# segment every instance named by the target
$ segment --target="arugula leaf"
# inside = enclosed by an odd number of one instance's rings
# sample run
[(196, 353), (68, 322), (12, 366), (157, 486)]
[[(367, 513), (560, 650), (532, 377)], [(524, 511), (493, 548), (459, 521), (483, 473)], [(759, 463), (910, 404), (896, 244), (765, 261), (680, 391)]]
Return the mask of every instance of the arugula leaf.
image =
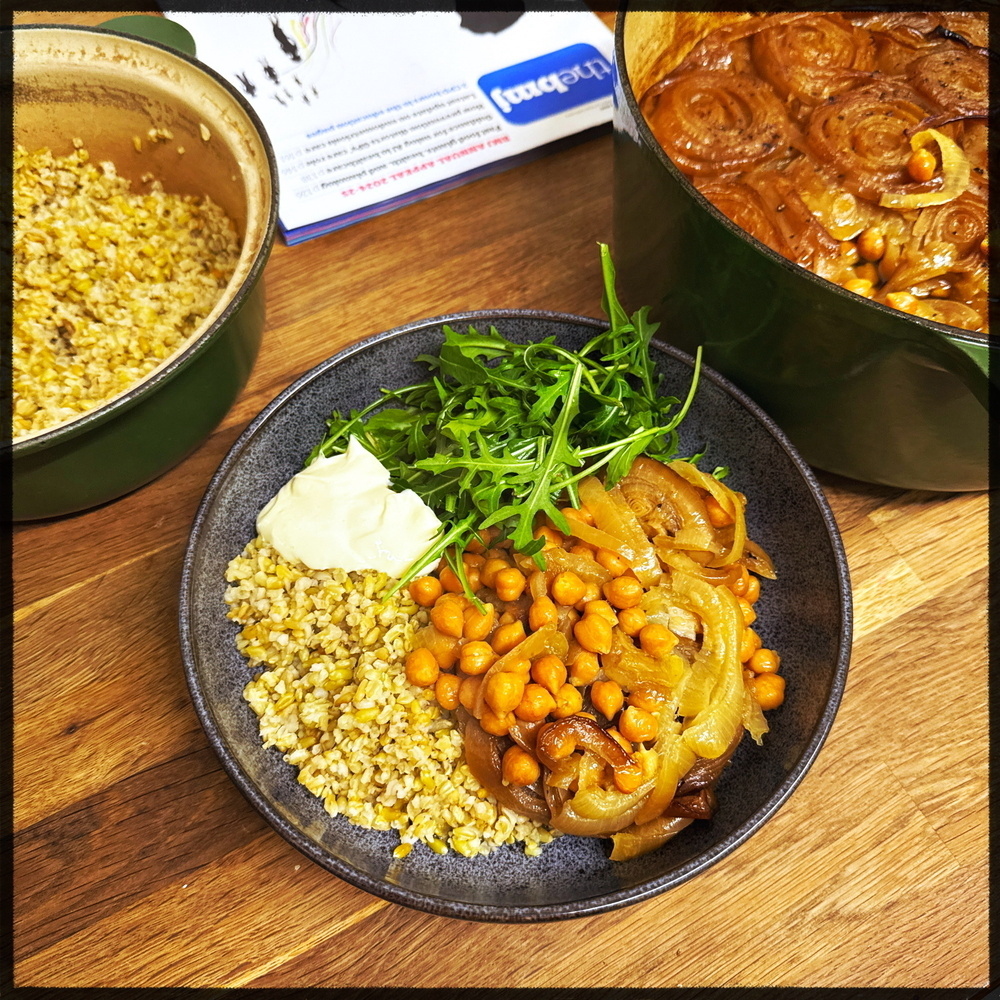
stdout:
[(361, 410), (333, 413), (327, 423), (327, 434), (306, 460), (344, 452), (353, 434), (386, 466), (396, 489), (413, 489), (443, 521), (442, 533), (397, 585), (407, 584), (421, 567), (443, 555), (452, 562), (479, 530), (494, 527), (543, 568), (542, 539), (533, 538), (538, 517), (546, 514), (559, 528), (568, 529), (558, 504), (579, 505), (576, 483), (604, 468), (608, 489), (624, 475), (640, 453), (666, 462), (677, 454), (677, 428), (692, 403), (700, 371), (700, 351), (686, 400), (659, 395), (659, 381), (648, 347), (658, 325), (649, 321), (647, 306), (628, 316), (615, 292), (615, 272), (608, 246), (599, 243), (604, 287), (601, 303), (611, 325), (577, 352), (561, 347), (552, 336), (526, 345), (509, 341), (492, 327), (487, 331), (445, 329), (440, 353), (417, 358), (431, 370), (428, 380), (396, 390), (381, 389), (380, 398)]

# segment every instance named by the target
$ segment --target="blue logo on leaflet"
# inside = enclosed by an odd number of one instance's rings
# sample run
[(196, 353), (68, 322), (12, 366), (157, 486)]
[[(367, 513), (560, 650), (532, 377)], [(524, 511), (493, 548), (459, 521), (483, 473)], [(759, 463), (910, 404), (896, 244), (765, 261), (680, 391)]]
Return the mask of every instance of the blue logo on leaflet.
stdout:
[(481, 76), (478, 84), (507, 122), (523, 125), (611, 95), (611, 65), (597, 49), (590, 45), (581, 43)]

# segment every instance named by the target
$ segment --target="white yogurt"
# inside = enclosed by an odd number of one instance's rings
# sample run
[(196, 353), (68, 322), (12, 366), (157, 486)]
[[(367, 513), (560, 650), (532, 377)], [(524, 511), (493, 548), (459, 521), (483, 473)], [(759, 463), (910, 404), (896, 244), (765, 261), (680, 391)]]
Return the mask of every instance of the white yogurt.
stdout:
[(396, 492), (390, 489), (390, 472), (353, 436), (345, 453), (327, 458), (321, 457), (290, 479), (261, 511), (257, 519), (257, 532), (287, 560), (300, 562), (312, 569), (376, 570), (399, 578), (429, 546), (441, 529), (441, 522), (427, 505), (411, 490)]

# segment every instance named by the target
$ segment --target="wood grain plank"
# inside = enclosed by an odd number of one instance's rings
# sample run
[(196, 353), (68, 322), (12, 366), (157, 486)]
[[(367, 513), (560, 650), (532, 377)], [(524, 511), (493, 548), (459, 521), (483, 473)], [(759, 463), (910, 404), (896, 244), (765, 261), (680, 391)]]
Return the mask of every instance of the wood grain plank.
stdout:
[(285, 963), (319, 941), (367, 918), (390, 904), (349, 886), (307, 860), (275, 834), (269, 832), (221, 858), (171, 880), (171, 884), (138, 901), (124, 904), (119, 910), (23, 960), (17, 967), (17, 985), (53, 987), (128, 986), (157, 987), (235, 986), (247, 981), (249, 974)]
[(178, 883), (230, 851), (238, 851), (269, 828), (261, 816), (246, 802), (222, 769), (213, 750), (204, 748), (144, 769), (50, 816), (16, 836), (15, 872), (19, 901), (15, 958), (20, 961), (162, 888)]

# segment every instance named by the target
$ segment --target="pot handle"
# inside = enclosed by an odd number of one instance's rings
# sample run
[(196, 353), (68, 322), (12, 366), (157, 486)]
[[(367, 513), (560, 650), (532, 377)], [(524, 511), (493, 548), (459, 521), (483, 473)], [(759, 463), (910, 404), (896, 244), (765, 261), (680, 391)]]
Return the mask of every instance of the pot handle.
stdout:
[(196, 55), (195, 41), (188, 30), (178, 23), (161, 16), (140, 14), (117, 17), (101, 23), (100, 27), (127, 34), (162, 44), (192, 57)]

